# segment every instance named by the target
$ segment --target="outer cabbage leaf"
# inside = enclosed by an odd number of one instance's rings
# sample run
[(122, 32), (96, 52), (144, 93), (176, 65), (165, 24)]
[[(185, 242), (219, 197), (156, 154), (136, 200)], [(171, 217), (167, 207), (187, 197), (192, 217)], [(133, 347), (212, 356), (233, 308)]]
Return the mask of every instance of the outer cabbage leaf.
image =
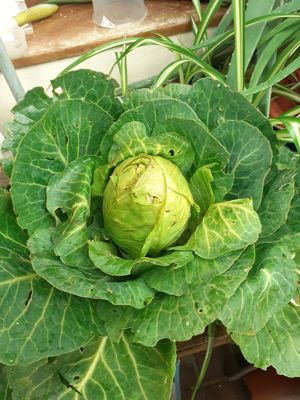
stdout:
[(154, 99), (173, 98), (177, 99), (184, 95), (187, 95), (191, 88), (191, 85), (181, 84), (168, 84), (167, 86), (151, 89), (153, 88), (145, 88), (134, 90), (127, 95), (124, 99), (124, 104), (126, 109), (130, 109), (135, 108), (146, 102)]
[(204, 214), (215, 201), (214, 194), (211, 187), (211, 182), (213, 181), (213, 177), (210, 168), (206, 166), (198, 168), (189, 181), (189, 185), (194, 199), (197, 204), (200, 205), (201, 212)]
[(7, 372), (5, 366), (0, 364), (0, 398), (3, 400), (12, 400), (12, 393), (8, 383), (7, 374)]
[(32, 265), (34, 269), (38, 274), (52, 285), (58, 289), (84, 298), (108, 300), (113, 304), (128, 305), (138, 308), (142, 308), (152, 300), (154, 296), (154, 291), (146, 285), (142, 278), (125, 281), (116, 280), (112, 277), (102, 273), (99, 269), (93, 268), (89, 265), (85, 268), (67, 266), (61, 262), (59, 258), (53, 253), (53, 249), (50, 231), (45, 229), (38, 229), (30, 238), (28, 242), (28, 246), (31, 252)]
[(259, 206), (261, 201), (265, 177), (266, 177), (269, 171), (272, 159), (272, 153), (270, 145), (268, 141), (261, 133), (258, 129), (245, 122), (239, 121), (227, 121), (211, 132), (226, 149), (230, 155), (230, 160), (226, 171), (234, 176), (233, 186), (230, 191), (226, 196), (226, 199), (249, 198), (253, 198), (254, 207), (256, 210)]
[(95, 266), (108, 275), (117, 276), (126, 276), (131, 274), (135, 274), (143, 272), (153, 268), (160, 273), (162, 271), (162, 267), (171, 265), (171, 269), (177, 269), (185, 265), (189, 262), (193, 260), (194, 257), (192, 252), (188, 251), (180, 252), (172, 252), (162, 256), (153, 258), (147, 257), (135, 260), (125, 259), (119, 256), (116, 247), (110, 243), (95, 239), (89, 242), (89, 255)]
[(125, 111), (111, 127), (101, 142), (101, 153), (108, 161), (108, 155), (113, 144), (114, 135), (127, 123), (133, 122), (133, 121), (142, 123), (145, 127), (145, 133), (150, 137), (155, 125), (158, 121), (162, 121), (174, 118), (189, 120), (199, 121), (197, 116), (191, 108), (186, 104), (178, 100), (166, 98), (164, 99), (159, 99), (150, 101), (136, 108)]
[[(105, 326), (109, 335), (117, 341), (123, 330), (130, 329), (133, 333), (133, 340), (147, 346), (153, 346), (161, 339), (168, 338), (174, 341), (182, 341), (190, 339), (193, 336), (202, 333), (207, 325), (217, 319), (223, 308), (226, 303), (247, 275), (254, 262), (254, 250), (250, 246), (228, 270), (210, 280), (208, 284), (199, 288), (190, 295), (184, 295), (179, 297), (162, 294), (158, 296), (145, 308), (141, 310), (134, 310), (130, 308), (122, 307), (116, 308), (107, 303), (101, 306), (101, 316), (105, 321)], [(114, 315), (114, 320), (110, 317)]]
[(56, 220), (56, 226), (52, 231), (53, 248), (54, 252), (65, 264), (73, 266), (81, 266), (86, 267), (91, 264), (88, 255), (88, 247), (87, 242), (88, 238), (87, 225), (90, 214), (91, 189), (91, 185), (94, 169), (99, 161), (96, 157), (88, 157), (86, 156), (73, 161), (67, 166), (63, 172), (53, 175), (50, 179), (47, 188), (47, 194), (46, 207)]
[(218, 203), (211, 206), (208, 210), (202, 221), (185, 246), (179, 246), (178, 249), (183, 250), (183, 249), (192, 250), (200, 257), (212, 259), (231, 251), (242, 249), (257, 241), (261, 229), (261, 225), (257, 214), (253, 209), (253, 205), (251, 199), (239, 199), (226, 202)]
[(200, 221), (211, 205), (215, 203), (219, 203), (223, 201), (226, 194), (231, 190), (233, 183), (234, 175), (225, 173), (215, 164), (210, 164), (198, 168), (189, 181), (189, 185), (192, 192), (195, 203), (200, 206), (201, 216)]
[(295, 170), (286, 170), (284, 171), (278, 171), (274, 179), (268, 183), (268, 184), (265, 188), (265, 195), (258, 211), (262, 225), (262, 237), (269, 236), (275, 232), (284, 224), (287, 219), (290, 209), (291, 202), (295, 194), (295, 185), (294, 180)]
[(281, 244), (277, 244), (257, 249), (256, 264), (246, 280), (242, 284), (226, 305), (220, 317), (221, 320), (231, 332), (252, 335), (260, 330), (272, 316), (284, 306), (293, 296), (296, 290), (297, 277), (295, 264), (289, 252), (288, 248)]
[[(205, 215), (211, 205), (212, 206), (216, 201), (213, 183), (221, 186), (223, 184), (216, 193), (217, 199), (221, 198), (222, 201), (224, 194), (228, 191), (231, 186), (232, 181), (231, 176), (227, 181), (228, 174), (227, 176), (220, 171), (217, 172), (213, 171), (213, 165), (209, 165), (198, 168), (189, 181), (189, 184), (195, 203), (200, 206), (199, 219), (198, 217), (197, 226), (204, 215)], [(226, 185), (229, 183), (229, 186)]]
[(7, 208), (5, 214), (0, 210), (0, 220), (5, 222), (0, 225), (0, 295), (1, 299), (0, 310), (1, 319), (0, 328), (0, 346), (2, 350), (0, 354), (0, 361), (6, 364), (28, 364), (39, 359), (64, 353), (71, 351), (88, 342), (93, 336), (95, 332), (101, 331), (101, 322), (98, 318), (95, 307), (96, 303), (60, 292), (43, 280), (32, 270), (29, 260), (29, 254), (26, 244), (27, 237), (20, 229), (12, 215), (8, 215)]
[[(270, 243), (282, 240), (288, 240), (288, 236), (293, 236), (299, 232), (300, 210), (300, 170), (299, 159), (295, 175), (293, 179), (295, 184), (294, 189), (294, 196), (290, 204), (288, 212), (287, 218), (284, 224), (271, 235), (262, 238), (260, 242), (266, 243)], [(291, 179), (284, 183), (282, 187), (285, 192), (285, 188), (289, 192), (292, 185), (291, 181), (292, 177), (289, 171), (283, 170), (282, 174), (283, 174)], [(280, 218), (274, 219), (274, 223), (276, 220), (282, 222), (282, 221), (286, 213), (282, 208), (279, 214)], [(287, 202), (288, 195), (279, 191), (279, 196)], [(280, 176), (279, 178), (273, 180), (277, 183), (277, 179), (281, 180)]]
[(51, 100), (45, 93), (42, 87), (36, 87), (26, 93), (23, 99), (11, 110), (14, 115), (14, 120), (6, 123), (5, 128), (5, 139), (1, 147), (2, 153), (9, 152), (2, 162), (3, 169), (8, 176), (11, 175), (13, 166), (14, 158), (16, 154), (18, 146), (21, 140), (35, 124), (37, 122), (41, 119), (51, 104)]
[(272, 145), (273, 150), (275, 150), (276, 139), (271, 125), (261, 112), (257, 110), (254, 106), (250, 104), (242, 94), (233, 91), (227, 86), (215, 80), (209, 78), (205, 78), (197, 81), (190, 90), (187, 95), (181, 97), (182, 101), (187, 102), (195, 111), (200, 120), (207, 126), (209, 130), (212, 130), (225, 122), (230, 120), (239, 121), (243, 121), (258, 128), (266, 137)]
[(104, 112), (109, 114), (113, 119), (117, 119), (117, 118), (123, 110), (122, 102), (115, 95), (115, 90), (119, 87), (116, 81), (107, 75), (100, 72), (93, 71), (93, 70), (84, 69), (82, 70), (71, 71), (67, 74), (62, 75), (51, 81), (51, 83), (53, 90), (53, 94), (59, 99), (79, 99), (97, 105)]
[(86, 400), (96, 399), (101, 400), (111, 399), (125, 400), (129, 399), (140, 400), (169, 400), (169, 396), (173, 379), (176, 355), (175, 345), (165, 341), (152, 348), (148, 348), (131, 342), (129, 337), (123, 336), (118, 344), (114, 343), (107, 338), (96, 339), (75, 352), (49, 360), (43, 360), (28, 367), (21, 367), (7, 368), (8, 377), (14, 398), (37, 400), (44, 399), (77, 400), (81, 399)]
[(214, 194), (215, 200), (216, 203), (221, 202), (224, 200), (225, 196), (231, 189), (233, 185), (234, 180), (234, 176), (233, 174), (229, 174), (222, 171), (217, 171), (217, 165), (216, 167), (211, 169), (213, 177), (213, 181), (211, 183), (211, 187)]
[(230, 336), (238, 344), (245, 358), (259, 368), (265, 369), (271, 365), (276, 369), (278, 373), (290, 377), (299, 377), (300, 373), (300, 310), (290, 305), (286, 305), (283, 309), (274, 314), (262, 329), (254, 335), (251, 336), (234, 333)]
[(15, 211), (18, 216), (18, 224), (31, 233), (36, 229), (42, 227), (48, 227), (53, 224), (53, 218), (47, 211), (45, 207), (46, 197), (46, 188), (51, 177), (55, 174), (63, 171), (68, 164), (82, 156), (89, 155), (99, 155), (99, 145), (100, 139), (113, 121), (110, 115), (101, 110), (98, 106), (78, 100), (64, 100), (55, 102), (48, 110), (43, 119), (38, 122), (27, 134), (20, 143), (17, 154), (11, 181), (12, 187), (12, 199)]
[[(5, 130), (5, 134), (6, 138), (3, 144), (3, 151), (10, 151), (15, 157), (18, 146), (22, 138), (43, 116), (53, 102), (59, 99), (78, 99), (96, 104), (106, 113), (108, 113), (115, 119), (119, 115), (123, 108), (119, 99), (114, 96), (114, 92), (117, 85), (116, 81), (101, 73), (89, 70), (77, 70), (57, 78), (51, 82), (54, 96), (53, 99), (46, 95), (43, 88), (39, 87), (33, 89), (27, 92), (24, 98), (13, 108), (14, 120), (8, 123)], [(3, 164), (6, 174), (11, 175), (14, 158), (9, 158), (4, 160)]]
[(154, 155), (158, 155), (171, 161), (178, 166), (182, 173), (188, 172), (194, 160), (194, 152), (190, 143), (183, 137), (176, 134), (177, 133), (166, 132), (158, 136), (148, 136), (146, 132), (146, 128), (144, 124), (140, 122), (128, 122), (123, 125), (113, 138), (113, 143), (109, 152), (108, 159), (110, 165), (114, 166), (130, 157), (142, 154)]
[[(239, 257), (243, 251), (239, 250), (233, 252), (229, 252), (221, 256), (211, 260), (209, 259), (204, 259), (197, 256), (191, 261), (180, 268), (178, 268), (171, 266), (162, 267), (150, 270), (143, 275), (143, 278), (148, 285), (157, 291), (169, 294), (175, 296), (181, 296), (192, 293), (198, 290), (216, 276), (221, 274), (230, 268)], [(176, 252), (170, 253), (175, 257), (187, 252)]]
[(228, 162), (229, 158), (229, 154), (225, 148), (217, 139), (212, 136), (205, 125), (199, 120), (189, 118), (181, 119), (176, 115), (171, 118), (157, 121), (153, 129), (153, 136), (159, 136), (166, 132), (173, 132), (186, 138), (191, 145), (194, 151), (194, 168), (195, 170), (200, 167), (209, 164), (216, 164), (219, 170), (222, 170)]

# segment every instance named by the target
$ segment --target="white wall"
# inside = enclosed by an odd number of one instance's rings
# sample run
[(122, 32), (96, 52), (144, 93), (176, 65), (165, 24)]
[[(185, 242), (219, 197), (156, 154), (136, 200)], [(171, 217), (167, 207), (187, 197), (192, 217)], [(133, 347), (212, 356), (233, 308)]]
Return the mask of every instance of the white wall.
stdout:
[[(136, 50), (130, 54), (127, 61), (129, 74), (129, 83), (134, 82), (154, 76), (165, 66), (170, 62), (174, 60), (174, 55), (167, 50), (157, 46), (146, 46)], [(36, 86), (43, 86), (45, 89), (49, 87), (49, 81), (56, 76), (76, 58), (68, 58), (62, 60), (20, 69), (17, 70), (18, 75), (25, 90), (26, 91)], [(4, 121), (13, 117), (10, 111), (15, 103), (14, 99), (6, 83), (2, 74), (0, 74), (0, 131), (3, 130)], [(108, 73), (115, 60), (115, 50), (111, 50), (94, 57), (82, 64), (79, 68), (88, 68)], [(191, 45), (193, 37), (191, 33), (186, 33), (171, 38), (178, 43), (178, 39), (185, 44)], [(118, 72), (116, 68), (112, 76), (118, 80)]]

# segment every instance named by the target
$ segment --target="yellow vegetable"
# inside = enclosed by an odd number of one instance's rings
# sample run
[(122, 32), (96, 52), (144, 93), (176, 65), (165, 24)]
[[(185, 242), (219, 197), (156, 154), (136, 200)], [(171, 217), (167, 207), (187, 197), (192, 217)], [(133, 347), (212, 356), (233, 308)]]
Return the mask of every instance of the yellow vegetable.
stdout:
[(46, 18), (57, 12), (58, 8), (59, 8), (57, 5), (53, 4), (41, 4), (34, 6), (27, 9), (14, 16), (14, 18), (19, 26), (21, 26), (31, 22)]

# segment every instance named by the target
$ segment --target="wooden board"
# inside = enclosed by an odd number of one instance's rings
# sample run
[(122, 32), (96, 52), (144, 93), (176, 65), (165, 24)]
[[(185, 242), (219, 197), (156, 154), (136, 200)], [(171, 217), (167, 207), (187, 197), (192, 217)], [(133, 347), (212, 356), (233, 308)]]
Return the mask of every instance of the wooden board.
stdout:
[[(58, 12), (49, 18), (44, 20), (33, 23), (34, 33), (27, 36), (28, 46), (28, 52), (24, 57), (14, 61), (14, 65), (18, 68), (57, 60), (80, 55), (88, 50), (104, 43), (124, 37), (153, 36), (154, 31), (167, 35), (173, 35), (191, 30), (190, 17), (194, 12), (193, 6), (191, 0), (145, 0), (148, 11), (148, 16), (142, 21), (129, 27), (120, 27), (113, 29), (101, 28), (96, 26), (92, 20), (92, 4), (62, 5)], [(224, 13), (224, 9), (221, 9), (212, 21), (212, 26), (215, 26), (220, 20)], [(28, 6), (38, 3), (38, 0), (27, 0)]]

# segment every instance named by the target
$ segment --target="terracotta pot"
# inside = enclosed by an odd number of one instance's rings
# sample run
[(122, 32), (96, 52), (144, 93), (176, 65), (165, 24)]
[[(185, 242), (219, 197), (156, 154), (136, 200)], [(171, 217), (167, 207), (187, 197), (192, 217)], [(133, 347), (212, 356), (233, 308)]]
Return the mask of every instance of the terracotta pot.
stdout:
[[(285, 96), (277, 96), (277, 97), (271, 100), (270, 109), (270, 117), (274, 118), (294, 107), (298, 104), (297, 103), (284, 97)], [(284, 85), (292, 83), (296, 83), (300, 81), (300, 69), (299, 69), (293, 74), (295, 74), (297, 79), (296, 80), (291, 76), (283, 80), (283, 81), (280, 83)], [(296, 92), (300, 94), (300, 88), (298, 88)]]
[(276, 374), (276, 371), (272, 368), (268, 368), (266, 372), (258, 369), (246, 375), (244, 379), (250, 391), (251, 395), (251, 400), (300, 400), (300, 378), (289, 378), (282, 376)]

